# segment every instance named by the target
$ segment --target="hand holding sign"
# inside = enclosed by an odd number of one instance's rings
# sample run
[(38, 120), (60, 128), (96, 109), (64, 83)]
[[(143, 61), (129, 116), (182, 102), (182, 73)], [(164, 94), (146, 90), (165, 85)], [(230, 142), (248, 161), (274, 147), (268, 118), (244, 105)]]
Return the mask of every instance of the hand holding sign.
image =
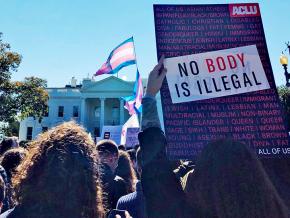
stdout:
[(146, 93), (147, 94), (148, 94), (151, 96), (155, 96), (159, 91), (162, 85), (164, 79), (166, 75), (167, 69), (165, 68), (163, 63), (165, 58), (164, 55), (162, 55), (158, 63), (150, 73), (149, 76), (147, 84)]

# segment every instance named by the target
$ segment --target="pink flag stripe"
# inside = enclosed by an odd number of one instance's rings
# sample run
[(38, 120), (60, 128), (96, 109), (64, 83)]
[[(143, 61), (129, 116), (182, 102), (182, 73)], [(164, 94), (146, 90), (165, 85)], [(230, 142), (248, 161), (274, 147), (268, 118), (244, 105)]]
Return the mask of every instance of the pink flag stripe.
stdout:
[(111, 71), (111, 67), (107, 65), (109, 64), (105, 63), (104, 63), (98, 71), (98, 75), (105, 74)]
[(107, 60), (95, 74), (97, 77), (97, 75), (108, 74), (114, 74), (121, 70), (123, 68), (133, 64), (136, 64), (136, 59), (134, 49), (133, 37), (131, 37), (123, 42), (112, 51), (109, 56)]
[(122, 63), (127, 62), (125, 61), (135, 60), (135, 59), (134, 55), (127, 55), (129, 56), (121, 57), (113, 62), (112, 64), (111, 62), (112, 69), (114, 69)]
[(126, 102), (125, 106), (123, 107), (127, 109), (130, 115), (132, 115), (136, 113), (135, 109), (134, 108), (134, 101), (135, 100)]
[(135, 106), (138, 110), (139, 108), (142, 104), (143, 90), (143, 88), (141, 76), (139, 76), (138, 85), (138, 89), (136, 95), (136, 96)]

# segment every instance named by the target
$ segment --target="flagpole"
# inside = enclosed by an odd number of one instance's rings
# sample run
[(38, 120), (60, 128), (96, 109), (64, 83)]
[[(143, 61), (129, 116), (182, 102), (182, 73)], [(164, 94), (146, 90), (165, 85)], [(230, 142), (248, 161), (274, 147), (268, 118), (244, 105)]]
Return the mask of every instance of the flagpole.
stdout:
[(139, 71), (137, 60), (136, 52), (135, 49), (135, 45), (134, 38), (132, 35), (133, 40), (134, 50), (135, 59), (137, 71)]
[[(135, 48), (135, 46), (134, 37), (132, 36), (133, 39), (134, 51), (136, 63), (137, 73), (139, 72), (139, 76), (141, 77), (138, 66), (136, 53)], [(139, 119), (138, 120), (140, 126), (141, 124), (141, 119)], [(135, 114), (137, 115), (137, 119), (140, 115), (139, 113)], [(141, 85), (143, 86), (143, 84)], [(143, 87), (141, 88), (143, 89)], [(139, 121), (140, 120), (140, 123)]]

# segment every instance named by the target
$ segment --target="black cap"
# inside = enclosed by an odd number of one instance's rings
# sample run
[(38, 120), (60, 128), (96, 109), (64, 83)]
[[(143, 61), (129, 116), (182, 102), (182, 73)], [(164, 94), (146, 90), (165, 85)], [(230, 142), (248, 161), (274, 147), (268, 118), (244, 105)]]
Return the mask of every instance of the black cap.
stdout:
[(102, 140), (98, 142), (96, 147), (98, 152), (101, 153), (118, 154), (118, 149), (117, 145), (113, 140), (105, 139), (103, 140)]

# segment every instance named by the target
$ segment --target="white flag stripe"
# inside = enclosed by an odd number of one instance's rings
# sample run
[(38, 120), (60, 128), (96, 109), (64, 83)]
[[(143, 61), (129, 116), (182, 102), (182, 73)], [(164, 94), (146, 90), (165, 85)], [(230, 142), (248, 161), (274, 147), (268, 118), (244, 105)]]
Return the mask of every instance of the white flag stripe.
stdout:
[(127, 48), (119, 52), (118, 52), (112, 56), (112, 57), (110, 61), (111, 65), (113, 63), (118, 59), (122, 57), (124, 57), (130, 55), (134, 55), (134, 50), (132, 46), (131, 48)]

